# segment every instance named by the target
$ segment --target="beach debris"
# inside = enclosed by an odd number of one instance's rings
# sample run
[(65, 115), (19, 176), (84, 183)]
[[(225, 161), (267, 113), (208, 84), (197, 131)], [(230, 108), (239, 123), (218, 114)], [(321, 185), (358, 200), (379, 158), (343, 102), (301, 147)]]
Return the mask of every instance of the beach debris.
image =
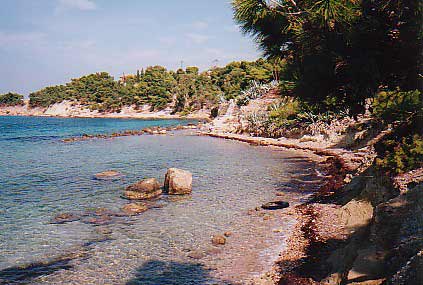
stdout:
[(192, 191), (192, 174), (188, 171), (176, 168), (169, 168), (165, 176), (164, 188), (167, 193), (171, 195), (179, 195), (190, 194)]
[(289, 203), (284, 201), (271, 201), (273, 202), (269, 202), (262, 205), (262, 208), (266, 210), (274, 210), (281, 209), (289, 207)]
[(212, 244), (217, 246), (218, 245), (224, 245), (226, 242), (226, 238), (222, 235), (214, 235), (212, 238)]
[(120, 179), (123, 175), (123, 174), (115, 170), (106, 170), (108, 171), (101, 172), (94, 175), (95, 179), (100, 180), (111, 180)]
[(160, 183), (154, 178), (147, 178), (149, 179), (144, 179), (138, 182), (127, 187), (125, 192), (124, 193), (124, 197), (131, 200), (143, 200), (155, 198), (161, 195), (162, 194), (162, 190), (160, 187)]
[(143, 203), (131, 203), (124, 206), (123, 205), (122, 211), (128, 214), (129, 215), (137, 215), (148, 210), (148, 207)]

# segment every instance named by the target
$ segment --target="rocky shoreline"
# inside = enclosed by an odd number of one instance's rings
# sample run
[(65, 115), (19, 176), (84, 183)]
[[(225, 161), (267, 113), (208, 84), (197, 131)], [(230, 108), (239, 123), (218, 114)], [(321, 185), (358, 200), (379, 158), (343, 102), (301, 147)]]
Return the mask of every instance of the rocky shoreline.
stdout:
[(252, 145), (274, 147), (298, 151), (316, 161), (320, 167), (316, 170), (323, 179), (309, 201), (288, 209), (297, 222), (288, 240), (286, 248), (281, 252), (273, 268), (250, 284), (401, 284), (413, 284), (422, 278), (418, 273), (422, 266), (421, 243), (422, 237), (420, 231), (422, 221), (415, 217), (421, 210), (422, 193), (423, 169), (418, 169), (393, 178), (390, 178), (373, 167), (375, 156), (374, 147), (390, 130), (383, 130), (366, 139), (365, 144), (359, 142), (360, 148), (333, 147), (333, 142), (310, 139), (305, 140), (284, 138), (275, 139), (225, 132), (204, 131), (199, 134), (242, 142)]
[[(207, 126), (201, 125), (164, 129), (156, 128), (138, 131), (128, 131), (104, 136), (86, 135), (81, 137), (65, 139), (65, 143), (82, 140), (146, 134), (153, 135), (173, 135), (167, 131), (186, 129), (197, 130), (198, 135), (237, 141), (253, 145), (284, 149), (299, 152), (317, 163), (316, 173), (321, 179), (303, 187), (315, 190), (313, 194), (307, 202), (284, 209), (283, 214), (292, 217), (296, 222), (283, 250), (272, 268), (262, 275), (251, 280), (248, 284), (397, 284), (415, 284), (406, 282), (418, 273), (417, 267), (422, 265), (422, 252), (418, 250), (421, 238), (415, 229), (421, 221), (415, 221), (414, 216), (422, 212), (418, 204), (423, 198), (421, 194), (422, 169), (390, 179), (374, 169), (372, 165), (375, 157), (374, 147), (390, 130), (382, 130), (358, 144), (360, 148), (334, 147), (334, 142), (311, 138), (303, 139), (253, 137), (247, 134), (207, 130)], [(222, 244), (226, 236), (218, 236), (214, 242)], [(385, 235), (389, 236), (390, 242), (383, 241)], [(404, 234), (398, 233), (406, 230), (410, 231)]]

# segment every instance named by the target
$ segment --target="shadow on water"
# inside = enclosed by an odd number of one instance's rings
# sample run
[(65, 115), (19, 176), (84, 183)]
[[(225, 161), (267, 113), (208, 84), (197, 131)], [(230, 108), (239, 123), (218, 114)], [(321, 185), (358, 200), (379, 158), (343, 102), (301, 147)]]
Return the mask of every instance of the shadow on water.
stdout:
[(173, 285), (208, 284), (231, 285), (229, 281), (217, 280), (210, 275), (210, 269), (206, 269), (201, 263), (184, 263), (172, 261), (165, 261), (153, 260), (147, 262), (136, 270), (135, 277), (126, 283), (126, 285)]
[(69, 264), (74, 258), (70, 257), (68, 258), (64, 258), (52, 260), (53, 261), (34, 263), (29, 265), (21, 266), (17, 266), (6, 268), (0, 271), (0, 284), (25, 284), (38, 277), (51, 274), (59, 270), (65, 269), (66, 270), (73, 267)]

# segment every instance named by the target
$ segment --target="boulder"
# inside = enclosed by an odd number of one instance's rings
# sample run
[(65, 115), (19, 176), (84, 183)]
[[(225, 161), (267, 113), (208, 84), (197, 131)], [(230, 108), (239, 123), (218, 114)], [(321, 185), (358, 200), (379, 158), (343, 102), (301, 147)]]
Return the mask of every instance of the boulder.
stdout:
[(124, 197), (133, 200), (142, 200), (155, 198), (161, 195), (162, 193), (159, 182), (154, 178), (148, 178), (150, 179), (145, 179), (138, 182), (127, 187), (125, 192), (124, 193)]
[(224, 236), (220, 235), (216, 235), (212, 237), (212, 244), (215, 245), (224, 245), (226, 242), (226, 238)]
[(174, 168), (169, 168), (165, 176), (165, 180), (164, 187), (166, 192), (171, 195), (179, 195), (190, 194), (192, 191), (192, 174), (188, 171), (180, 169)]
[(156, 192), (154, 191), (160, 190), (160, 185), (156, 178), (149, 178), (148, 179), (144, 179), (136, 183), (131, 185), (126, 188), (127, 191), (131, 191), (147, 193)]
[(106, 171), (95, 174), (95, 179), (100, 180), (113, 180), (121, 178), (123, 176), (120, 172), (113, 170), (110, 170)]
[(122, 209), (122, 211), (129, 215), (135, 215), (139, 214), (148, 210), (148, 208), (145, 204), (137, 203), (132, 203), (125, 205)]

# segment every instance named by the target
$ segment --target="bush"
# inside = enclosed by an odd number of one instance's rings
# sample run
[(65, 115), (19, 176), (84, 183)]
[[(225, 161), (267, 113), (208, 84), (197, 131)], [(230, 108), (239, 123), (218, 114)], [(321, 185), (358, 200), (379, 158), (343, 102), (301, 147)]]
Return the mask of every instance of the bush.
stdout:
[(16, 93), (12, 93), (11, 92), (1, 95), (0, 96), (0, 106), (11, 106), (22, 105), (24, 104), (23, 100), (24, 96)]
[(410, 117), (414, 114), (418, 112), (422, 112), (423, 106), (423, 101), (422, 94), (419, 90), (409, 91), (401, 91), (398, 89), (394, 91), (383, 91), (378, 93), (374, 99), (373, 106), (373, 113), (376, 117), (381, 119), (386, 122), (403, 121)]
[(391, 172), (392, 171), (397, 174), (408, 171), (418, 168), (423, 167), (423, 136), (416, 134), (402, 138), (401, 143), (394, 140), (389, 140), (384, 143), (386, 150), (384, 156), (376, 158), (376, 164), (381, 168)]

